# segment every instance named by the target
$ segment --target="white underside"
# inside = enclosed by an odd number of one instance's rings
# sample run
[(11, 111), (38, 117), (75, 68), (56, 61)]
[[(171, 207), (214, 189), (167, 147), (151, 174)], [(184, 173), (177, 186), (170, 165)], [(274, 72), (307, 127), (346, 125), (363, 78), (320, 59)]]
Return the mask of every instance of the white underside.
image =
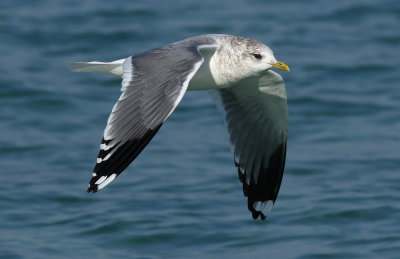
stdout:
[(210, 69), (210, 61), (215, 51), (215, 47), (211, 46), (210, 48), (203, 48), (199, 50), (202, 55), (204, 59), (200, 67), (191, 79), (188, 86), (187, 90), (191, 91), (198, 90), (206, 90), (219, 88), (214, 79)]

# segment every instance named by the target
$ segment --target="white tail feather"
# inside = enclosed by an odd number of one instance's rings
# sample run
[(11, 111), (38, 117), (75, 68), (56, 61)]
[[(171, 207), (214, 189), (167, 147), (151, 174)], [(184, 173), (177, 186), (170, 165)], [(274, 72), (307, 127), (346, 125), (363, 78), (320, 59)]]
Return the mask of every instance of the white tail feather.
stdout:
[(75, 72), (99, 73), (109, 74), (117, 76), (122, 77), (123, 72), (122, 67), (122, 65), (125, 59), (122, 59), (111, 62), (100, 62), (96, 61), (90, 62), (74, 62), (69, 65), (70, 69)]

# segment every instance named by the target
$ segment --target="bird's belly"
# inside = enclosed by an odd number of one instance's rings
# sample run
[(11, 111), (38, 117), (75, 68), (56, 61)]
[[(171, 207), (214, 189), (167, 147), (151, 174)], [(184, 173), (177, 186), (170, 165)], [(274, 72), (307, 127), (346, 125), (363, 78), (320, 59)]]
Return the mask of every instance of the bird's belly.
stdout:
[(216, 84), (216, 83), (213, 76), (212, 75), (209, 67), (208, 62), (204, 62), (200, 67), (193, 77), (190, 81), (188, 86), (188, 90), (202, 90), (215, 89), (220, 87)]

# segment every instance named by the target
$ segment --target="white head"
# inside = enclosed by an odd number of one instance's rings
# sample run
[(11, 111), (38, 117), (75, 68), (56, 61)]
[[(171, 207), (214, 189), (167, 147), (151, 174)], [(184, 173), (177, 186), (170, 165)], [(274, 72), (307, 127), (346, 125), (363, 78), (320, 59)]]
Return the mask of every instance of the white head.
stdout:
[(210, 64), (211, 71), (216, 82), (219, 85), (229, 84), (248, 77), (257, 75), (273, 67), (287, 71), (289, 71), (289, 67), (285, 63), (276, 60), (272, 51), (269, 47), (256, 40), (247, 38), (228, 36), (221, 41), (221, 46), (215, 53), (211, 59)]

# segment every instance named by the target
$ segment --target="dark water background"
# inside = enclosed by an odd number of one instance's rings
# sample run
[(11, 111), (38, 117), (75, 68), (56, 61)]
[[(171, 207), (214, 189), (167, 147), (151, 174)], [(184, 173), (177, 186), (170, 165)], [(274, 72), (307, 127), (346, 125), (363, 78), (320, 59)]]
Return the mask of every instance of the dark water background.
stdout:
[[(1, 0), (0, 9), (0, 258), (393, 258), (400, 258), (400, 2), (396, 0), (286, 1), (218, 1), (214, 0), (190, 1), (103, 1)], [(108, 114), (119, 95), (120, 79), (103, 75), (70, 73), (67, 64), (72, 61), (114, 60), (191, 36), (204, 33), (224, 33), (256, 38), (272, 47), (277, 58), (289, 64), (292, 72), (283, 74), (287, 84), (290, 124), (286, 169), (279, 197), (269, 219), (265, 222), (253, 221), (246, 207), (228, 143), (222, 118), (207, 93), (189, 93), (140, 157), (115, 181), (104, 190), (94, 195), (85, 192), (96, 157)]]

